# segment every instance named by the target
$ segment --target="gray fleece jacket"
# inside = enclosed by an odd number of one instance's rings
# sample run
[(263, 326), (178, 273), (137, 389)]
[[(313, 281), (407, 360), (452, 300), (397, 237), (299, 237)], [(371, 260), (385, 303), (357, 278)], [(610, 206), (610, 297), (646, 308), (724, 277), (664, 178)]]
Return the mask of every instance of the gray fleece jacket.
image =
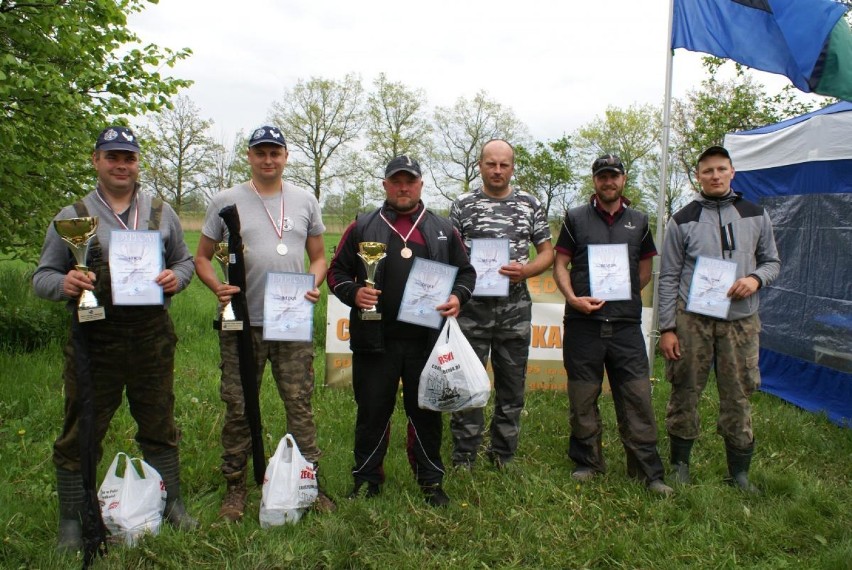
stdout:
[[(737, 262), (737, 279), (750, 275), (756, 277), (762, 287), (770, 284), (779, 275), (780, 263), (771, 222), (767, 212), (761, 206), (744, 199), (734, 191), (721, 198), (713, 198), (700, 194), (689, 204), (674, 214), (667, 225), (662, 250), (659, 283), (659, 331), (673, 330), (675, 326), (677, 299), (687, 301), (697, 258), (703, 256)], [(754, 314), (758, 310), (759, 296), (755, 294), (743, 300), (732, 301), (728, 320), (738, 320)]]

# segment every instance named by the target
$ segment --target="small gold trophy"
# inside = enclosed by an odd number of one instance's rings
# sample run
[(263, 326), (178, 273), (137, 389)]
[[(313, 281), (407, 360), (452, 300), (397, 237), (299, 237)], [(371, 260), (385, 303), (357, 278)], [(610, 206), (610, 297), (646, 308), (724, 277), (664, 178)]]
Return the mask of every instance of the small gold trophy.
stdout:
[[(54, 227), (61, 239), (67, 244), (75, 259), (75, 269), (84, 273), (89, 273), (89, 268), (85, 265), (90, 243), (95, 236), (98, 225), (98, 217), (87, 217), (73, 218), (62, 220), (54, 220)], [(81, 295), (78, 302), (78, 315), (79, 323), (104, 319), (105, 311), (103, 307), (99, 306), (97, 298), (92, 291), (84, 290)]]
[[(386, 244), (378, 242), (361, 242), (358, 244), (359, 250), (358, 255), (365, 265), (367, 276), (365, 281), (368, 288), (374, 288), (375, 284), (375, 276), (378, 264), (382, 259), (386, 257)], [(361, 320), (381, 320), (381, 314), (377, 311), (375, 307), (368, 309), (362, 309), (359, 313)]]
[[(239, 331), (243, 330), (243, 322), (237, 319), (233, 310), (232, 302), (229, 302), (220, 308), (218, 322), (220, 330), (229, 331)], [(215, 245), (214, 252), (214, 257), (219, 263), (223, 273), (225, 284), (228, 284), (228, 269), (230, 262), (230, 256), (227, 242), (220, 242)]]

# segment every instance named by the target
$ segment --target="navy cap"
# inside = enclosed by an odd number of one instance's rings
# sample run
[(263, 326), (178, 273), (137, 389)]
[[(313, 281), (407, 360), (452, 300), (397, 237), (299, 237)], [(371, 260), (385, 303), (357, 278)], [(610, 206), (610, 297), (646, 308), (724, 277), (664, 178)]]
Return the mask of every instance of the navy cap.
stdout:
[(404, 155), (393, 158), (387, 165), (385, 172), (385, 178), (389, 178), (395, 174), (402, 171), (408, 172), (413, 175), (419, 178), (422, 177), (422, 174), (420, 166), (418, 162)]
[(110, 126), (103, 130), (98, 137), (95, 147), (95, 151), (102, 151), (119, 150), (139, 153), (140, 150), (138, 142), (134, 134), (129, 128), (121, 126)]
[(260, 144), (274, 144), (287, 148), (285, 139), (279, 128), (272, 126), (262, 126), (254, 131), (249, 139), (248, 146), (250, 148)]
[(731, 160), (728, 150), (721, 146), (715, 145), (709, 147), (703, 151), (696, 161), (696, 164), (711, 156), (720, 156), (729, 160)]
[(592, 169), (593, 177), (603, 171), (613, 171), (621, 174), (625, 174), (625, 168), (619, 156), (611, 154), (607, 154), (598, 158), (593, 162)]

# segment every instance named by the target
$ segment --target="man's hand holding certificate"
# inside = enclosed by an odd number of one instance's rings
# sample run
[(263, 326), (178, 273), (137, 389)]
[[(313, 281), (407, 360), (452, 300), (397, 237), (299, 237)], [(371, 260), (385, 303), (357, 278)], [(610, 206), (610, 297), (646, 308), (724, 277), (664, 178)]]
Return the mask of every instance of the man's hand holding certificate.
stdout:
[(688, 297), (686, 311), (723, 319), (727, 318), (731, 302), (728, 293), (736, 279), (737, 263), (702, 256), (698, 256)]
[(508, 293), (510, 280), (509, 276), (501, 273), (500, 269), (504, 266), (509, 264), (509, 239), (471, 239), (470, 261), (476, 270), (477, 277), (473, 296), (507, 297)]
[(264, 315), (263, 336), (264, 340), (290, 341), (311, 341), (313, 329), (313, 311), (314, 305), (311, 292), (315, 290), (315, 280), (313, 274), (291, 273), (281, 273), (269, 272), (267, 278), (264, 300)]
[(617, 244), (607, 245), (588, 245), (588, 259), (591, 296), (603, 301), (631, 300), (631, 281), (629, 267), (627, 244)]
[(163, 305), (163, 288), (155, 281), (163, 269), (162, 246), (162, 237), (158, 231), (112, 230), (110, 236), (109, 261), (112, 296), (114, 305)]
[(416, 257), (406, 283), (397, 320), (440, 330), (443, 316), (437, 307), (444, 305), (450, 295), (458, 271), (457, 267)]

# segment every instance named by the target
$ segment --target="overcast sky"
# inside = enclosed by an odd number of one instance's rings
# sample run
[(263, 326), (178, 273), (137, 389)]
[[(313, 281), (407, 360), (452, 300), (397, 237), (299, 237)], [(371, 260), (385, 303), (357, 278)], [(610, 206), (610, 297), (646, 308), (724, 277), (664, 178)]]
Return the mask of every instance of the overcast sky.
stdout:
[[(361, 76), (366, 91), (380, 71), (390, 79), (426, 91), (429, 107), (452, 105), (460, 95), (469, 98), (483, 88), (491, 98), (512, 109), (536, 140), (554, 139), (600, 116), (609, 104), (625, 108), (634, 103), (661, 103), (664, 93), (668, 0), (490, 0), (436, 0), (413, 3), (385, 0), (161, 0), (130, 19), (130, 26), (144, 41), (175, 49), (189, 47), (194, 54), (168, 73), (196, 82), (186, 94), (200, 107), (202, 116), (215, 121), (214, 133), (230, 137), (240, 129), (247, 131), (263, 123), (273, 101), (280, 101), (285, 90), (308, 77), (340, 78), (351, 71)], [(674, 96), (680, 96), (701, 83), (700, 55), (678, 49), (674, 62)], [(759, 79), (778, 90), (785, 81), (759, 72)]]

